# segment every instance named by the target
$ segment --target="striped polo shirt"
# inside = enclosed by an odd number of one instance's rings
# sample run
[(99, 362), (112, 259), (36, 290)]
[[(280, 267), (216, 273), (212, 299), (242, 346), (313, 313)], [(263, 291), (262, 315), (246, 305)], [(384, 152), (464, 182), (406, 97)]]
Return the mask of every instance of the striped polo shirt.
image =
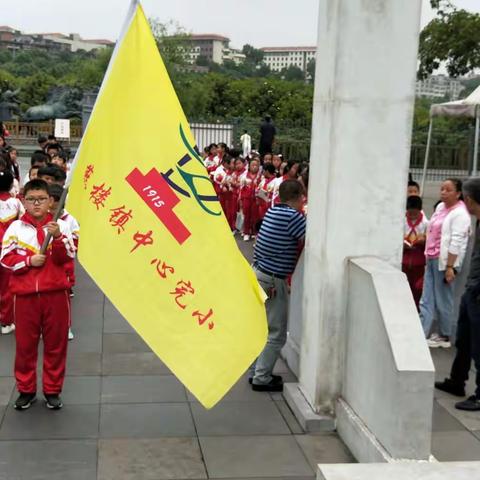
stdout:
[(293, 208), (285, 204), (278, 204), (267, 211), (257, 237), (254, 253), (254, 265), (261, 270), (282, 276), (286, 276), (292, 273), (295, 268), (298, 256), (298, 249), (299, 241), (305, 236), (306, 226), (306, 220), (305, 216)]

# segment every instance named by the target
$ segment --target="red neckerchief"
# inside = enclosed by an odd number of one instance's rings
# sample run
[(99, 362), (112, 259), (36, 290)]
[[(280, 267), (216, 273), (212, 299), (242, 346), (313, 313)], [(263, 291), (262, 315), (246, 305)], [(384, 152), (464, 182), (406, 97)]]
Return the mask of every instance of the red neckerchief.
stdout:
[(272, 176), (274, 177), (269, 178), (265, 178), (264, 176), (265, 181), (264, 185), (264, 189), (266, 189), (270, 183), (274, 180), (276, 180), (276, 177)]
[(419, 217), (415, 223), (412, 223), (410, 217), (406, 213), (407, 223), (410, 229), (409, 234), (413, 233), (417, 236), (416, 227), (422, 223), (424, 217), (423, 212), (420, 212), (420, 213)]
[(11, 198), (13, 198), (9, 192), (0, 192), (0, 201), (5, 201)]
[(245, 173), (246, 169), (245, 166), (243, 169), (239, 171), (240, 170), (235, 170), (234, 175), (239, 178), (240, 177)]
[(44, 219), (40, 222), (32, 217), (29, 213), (25, 213), (21, 218), (22, 221), (34, 227), (36, 230), (37, 239), (40, 246), (42, 246), (46, 236), (43, 227), (47, 224), (53, 220), (52, 214), (48, 213)]

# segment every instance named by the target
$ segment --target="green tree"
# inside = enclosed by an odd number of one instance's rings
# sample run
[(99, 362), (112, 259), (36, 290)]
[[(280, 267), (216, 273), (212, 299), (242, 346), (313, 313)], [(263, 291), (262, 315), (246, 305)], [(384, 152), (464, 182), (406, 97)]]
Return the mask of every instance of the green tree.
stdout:
[(172, 20), (167, 23), (161, 23), (157, 18), (149, 19), (151, 28), (161, 55), (169, 74), (173, 76), (181, 67), (185, 67), (188, 63), (190, 51), (189, 35), (184, 28)]
[(0, 91), (4, 91), (9, 89), (12, 90), (16, 89), (18, 85), (18, 80), (9, 72), (2, 69), (0, 69)]
[(298, 66), (294, 65), (290, 65), (289, 67), (282, 70), (281, 73), (282, 78), (283, 78), (288, 81), (300, 81), (305, 80), (305, 75), (304, 73)]
[(313, 58), (308, 62), (307, 67), (307, 76), (310, 82), (313, 83), (315, 82), (316, 66), (316, 60)]
[(447, 0), (431, 0), (432, 7), (437, 10), (437, 16), (422, 31), (420, 37), (419, 59), (420, 63), (418, 73), (419, 78), (424, 78), (440, 68), (441, 64), (445, 63), (449, 75), (453, 77), (466, 74), (480, 67), (480, 14), (472, 13), (462, 9), (457, 9), (453, 3)]
[(48, 94), (52, 87), (56, 85), (55, 78), (42, 72), (40, 72), (22, 80), (19, 86), (21, 89), (19, 95), (19, 99), (21, 103), (21, 108), (24, 110), (31, 106), (42, 104), (46, 101)]
[(209, 67), (211, 63), (209, 59), (205, 56), (203, 55), (199, 55), (196, 60), (195, 63), (198, 67), (199, 66)]
[(254, 65), (259, 65), (263, 63), (264, 57), (264, 53), (262, 50), (254, 48), (252, 45), (247, 44), (245, 45), (244, 45), (242, 49), (242, 53), (246, 56), (246, 60), (245, 61)]

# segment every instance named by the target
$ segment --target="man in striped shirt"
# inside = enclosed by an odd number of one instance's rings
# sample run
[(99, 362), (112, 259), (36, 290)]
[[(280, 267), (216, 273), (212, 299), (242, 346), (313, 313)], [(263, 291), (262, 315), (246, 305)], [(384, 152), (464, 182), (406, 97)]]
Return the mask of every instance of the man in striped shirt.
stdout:
[(272, 374), (275, 363), (287, 339), (288, 303), (289, 290), (286, 278), (294, 271), (297, 262), (300, 244), (304, 239), (306, 228), (306, 220), (301, 211), (303, 205), (304, 193), (303, 186), (296, 180), (286, 180), (281, 184), (279, 192), (280, 198), (280, 204), (270, 208), (266, 214), (257, 238), (254, 254), (254, 270), (260, 284), (268, 296), (266, 307), (269, 332), (266, 346), (250, 370), (251, 376), (252, 389), (256, 391), (271, 391), (278, 392), (283, 391), (283, 381), (281, 377)]

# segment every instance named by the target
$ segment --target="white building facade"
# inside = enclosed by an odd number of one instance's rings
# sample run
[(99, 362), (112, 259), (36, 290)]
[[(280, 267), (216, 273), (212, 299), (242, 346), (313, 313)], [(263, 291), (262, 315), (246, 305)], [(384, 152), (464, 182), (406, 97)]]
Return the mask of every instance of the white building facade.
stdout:
[(186, 41), (191, 45), (187, 48), (186, 59), (189, 63), (194, 64), (199, 57), (203, 57), (211, 62), (219, 64), (223, 64), (227, 60), (233, 60), (237, 65), (241, 63), (245, 60), (245, 55), (240, 52), (240, 51), (229, 46), (230, 38), (215, 34), (191, 34)]
[(447, 98), (450, 100), (457, 100), (464, 89), (465, 88), (459, 80), (450, 78), (445, 75), (435, 75), (421, 81), (417, 81), (416, 86), (416, 97), (437, 98)]
[(306, 73), (309, 62), (315, 58), (316, 52), (316, 47), (265, 47), (260, 49), (264, 52), (264, 62), (272, 71), (281, 72), (282, 70), (291, 66), (296, 66)]
[(88, 39), (84, 39), (78, 34), (74, 33), (67, 35), (59, 33), (47, 33), (43, 34), (37, 34), (47, 40), (60, 44), (68, 45), (71, 52), (76, 52), (82, 50), (88, 52), (93, 50), (106, 48), (108, 46), (114, 46), (114, 42), (108, 40), (100, 39), (96, 39), (92, 40)]

